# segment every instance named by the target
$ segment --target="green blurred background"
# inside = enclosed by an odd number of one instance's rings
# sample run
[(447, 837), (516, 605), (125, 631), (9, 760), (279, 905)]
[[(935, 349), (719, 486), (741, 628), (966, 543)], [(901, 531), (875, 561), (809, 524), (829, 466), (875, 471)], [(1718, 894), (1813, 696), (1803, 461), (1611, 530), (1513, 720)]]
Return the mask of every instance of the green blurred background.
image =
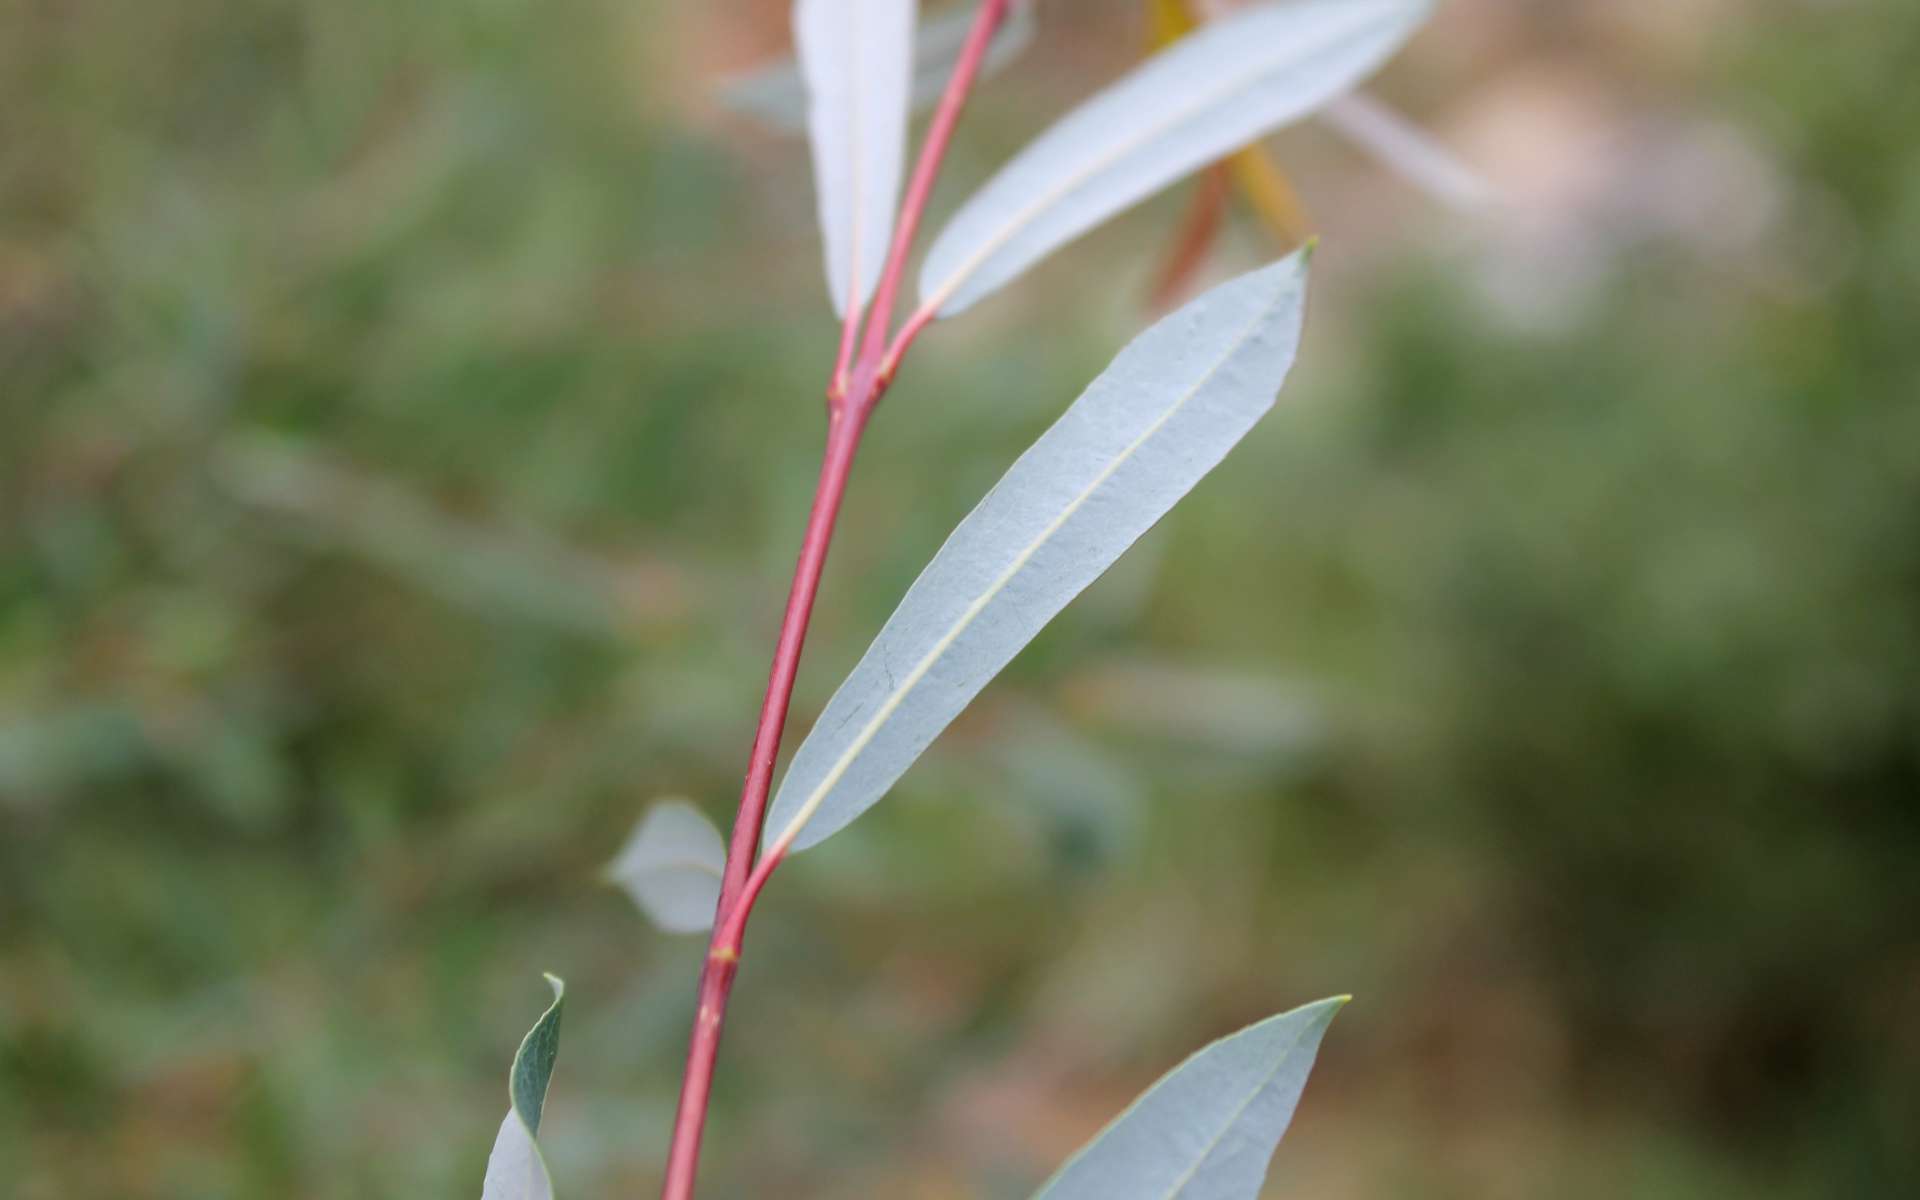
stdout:
[[(782, 873), (755, 923), (724, 1057), (706, 1179), (713, 1196), (1018, 1198), (1143, 1085), (1197, 1044), (1281, 1007), (1352, 991), (1272, 1178), (1275, 1197), (1920, 1196), (1920, 215), (1920, 5), (1884, 2), (1455, 0), (1379, 85), (1503, 190), (1500, 211), (1456, 216), (1314, 126), (1275, 140), (1326, 237), (1303, 363), (1281, 409), (1170, 519), (1025, 653), (874, 815)], [(714, 80), (785, 49), (784, 2), (615, 0), (0, 0), (0, 1192), (20, 1199), (475, 1196), (515, 1042), (545, 1002), (542, 968), (571, 982), (566, 1038), (543, 1133), (564, 1196), (647, 1195), (658, 1177), (700, 948), (653, 932), (596, 874), (650, 799), (677, 793), (728, 816), (821, 441), (820, 390), (832, 353), (804, 150), (718, 108)], [(922, 342), (864, 450), (799, 690), (792, 744), (952, 524), (1148, 317), (1142, 298), (1182, 212), (1184, 188), (1146, 205)], [(1138, 56), (1145, 20), (1120, 0), (1042, 0), (1043, 40), (972, 108), (935, 208), (944, 212), (1033, 131)], [(1210, 263), (1215, 278), (1277, 252), (1243, 217)]]

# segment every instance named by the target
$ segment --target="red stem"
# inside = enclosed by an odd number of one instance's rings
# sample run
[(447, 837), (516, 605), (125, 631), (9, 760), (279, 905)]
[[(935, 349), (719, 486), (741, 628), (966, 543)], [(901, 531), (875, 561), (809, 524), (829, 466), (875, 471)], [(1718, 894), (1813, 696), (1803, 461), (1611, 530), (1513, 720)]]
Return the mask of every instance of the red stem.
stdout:
[[(662, 1200), (692, 1200), (721, 1034), (753, 903), (785, 852), (785, 843), (775, 845), (755, 864), (775, 765), (815, 598), (851, 470), (868, 418), (889, 386), (904, 344), (889, 349), (886, 337), (909, 254), (953, 132), (993, 34), (1007, 12), (1011, 0), (984, 0), (934, 117), (904, 199), (890, 255), (867, 317), (865, 345), (852, 358), (857, 314), (850, 311), (842, 331), (840, 354), (829, 387), (829, 430), (823, 464), (781, 628), (725, 866), (714, 929), (700, 979), (697, 1008), (662, 1191)], [(931, 316), (912, 326), (916, 333)]]
[(860, 331), (861, 309), (850, 302), (843, 321), (843, 327), (838, 351), (827, 393), (830, 411), (843, 405), (850, 382), (850, 378)]
[(1010, 7), (1010, 0), (984, 0), (930, 124), (920, 157), (903, 202), (889, 259), (877, 288), (861, 354), (862, 361), (879, 369), (882, 378), (890, 381), (900, 355), (887, 352), (887, 337), (906, 263), (950, 141), (995, 32)]
[(898, 368), (899, 362), (922, 330), (940, 316), (936, 307), (924, 305), (909, 316), (882, 358), (882, 373), (890, 379)]
[(774, 769), (816, 595), (853, 462), (869, 413), (857, 407), (829, 414), (829, 429), (820, 475), (783, 618), (723, 874), (718, 912), (727, 912), (743, 885), (752, 866), (768, 799)]
[(1205, 172), (1194, 195), (1186, 217), (1150, 294), (1150, 306), (1159, 314), (1176, 307), (1205, 263), (1209, 251), (1217, 239), (1225, 216), (1231, 185), (1228, 166), (1218, 163)]
[[(765, 812), (774, 767), (814, 601), (842, 500), (871, 406), (849, 406), (831, 411), (829, 434), (820, 477), (782, 625), (725, 868), (714, 933), (700, 979), (698, 1005), (662, 1192), (663, 1200), (687, 1200), (692, 1197), (712, 1080), (725, 1014), (740, 955), (746, 907), (735, 904), (748, 877)], [(738, 906), (738, 920), (729, 920)]]

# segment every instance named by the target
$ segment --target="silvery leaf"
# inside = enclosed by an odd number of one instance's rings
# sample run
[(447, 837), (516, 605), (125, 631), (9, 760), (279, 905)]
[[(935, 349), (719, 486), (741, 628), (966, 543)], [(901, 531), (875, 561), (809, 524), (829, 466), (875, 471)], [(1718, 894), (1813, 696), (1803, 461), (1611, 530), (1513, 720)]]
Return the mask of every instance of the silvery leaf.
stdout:
[(838, 313), (863, 306), (878, 281), (891, 238), (903, 173), (916, 0), (796, 0), (793, 19), (798, 58), (807, 93), (808, 123), (829, 290)]
[(1297, 349), (1306, 285), (1306, 256), (1299, 254), (1205, 293), (1137, 338), (1015, 465), (948, 539), (828, 705), (792, 761), (767, 818), (768, 841), (805, 849), (839, 829), (877, 802), (925, 748), (1038, 631), (1209, 472), (1273, 404)]
[[(775, 130), (798, 134), (806, 129), (806, 88), (796, 61), (786, 58), (722, 82), (719, 100), (732, 109), (755, 118)], [(952, 9), (921, 23), (914, 39), (910, 106), (915, 113), (930, 108), (944, 91), (976, 16), (973, 7)], [(981, 65), (980, 78), (990, 77), (1016, 60), (1033, 41), (1036, 29), (1033, 2), (1015, 3), (993, 35)]]
[(1052, 126), (965, 203), (934, 242), (920, 275), (921, 304), (945, 316), (957, 313), (1012, 279), (1056, 248), (1198, 168), (1218, 160), (1281, 125), (1307, 115), (1358, 83), (1387, 59), (1426, 19), (1431, 0), (1285, 0), (1251, 7), (1188, 35)]
[(655, 924), (668, 933), (696, 933), (708, 931), (714, 919), (725, 861), (725, 844), (721, 834), (704, 814), (683, 800), (666, 800), (655, 804), (641, 820), (606, 873), (608, 879), (622, 888)]
[(1208, 1046), (1168, 1073), (1070, 1160), (1037, 1194), (1033, 1200), (1257, 1200), (1275, 1148), (1291, 1121), (1327, 1026), (1347, 999), (1342, 997), (1314, 1003), (1259, 1023)]

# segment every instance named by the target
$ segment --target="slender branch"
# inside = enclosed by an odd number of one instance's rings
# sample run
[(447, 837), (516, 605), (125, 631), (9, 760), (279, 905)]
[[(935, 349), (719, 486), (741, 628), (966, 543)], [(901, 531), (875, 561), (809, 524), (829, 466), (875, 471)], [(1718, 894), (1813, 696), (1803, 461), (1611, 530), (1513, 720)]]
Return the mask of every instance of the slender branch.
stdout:
[(876, 367), (880, 380), (890, 381), (900, 356), (887, 351), (887, 338), (906, 264), (951, 138), (988, 51), (992, 37), (1009, 10), (1011, 0), (984, 0), (930, 123), (920, 158), (905, 194), (890, 256), (875, 294), (861, 356), (863, 361)]
[(839, 348), (827, 391), (830, 412), (843, 408), (851, 380), (850, 376), (860, 332), (860, 310), (850, 305), (844, 320)]
[(889, 350), (886, 337), (909, 254), (953, 132), (993, 35), (1009, 9), (1010, 0), (984, 0), (937, 109), (905, 196), (890, 253), (867, 317), (865, 344), (854, 354), (859, 316), (851, 308), (843, 325), (839, 355), (828, 387), (829, 433), (820, 476), (782, 624), (731, 839), (708, 954), (701, 973), (697, 1008), (662, 1190), (662, 1200), (692, 1200), (722, 1030), (753, 904), (788, 847), (784, 839), (755, 862), (775, 766), (815, 598), (851, 470), (867, 421), (892, 380), (902, 346)]
[(1204, 265), (1208, 254), (1217, 238), (1225, 216), (1231, 183), (1226, 164), (1217, 163), (1203, 174), (1181, 228), (1150, 293), (1150, 304), (1157, 313), (1164, 313), (1176, 307)]
[(830, 415), (828, 437), (819, 478), (777, 643), (724, 869), (718, 911), (727, 911), (746, 879), (754, 859), (774, 769), (814, 603), (852, 465), (866, 421), (866, 413), (852, 411)]
[(921, 306), (906, 320), (885, 353), (881, 363), (881, 373), (888, 379), (892, 378), (907, 350), (924, 328), (939, 317), (937, 296)]
[[(781, 629), (728, 854), (708, 957), (702, 969), (697, 1010), (662, 1193), (663, 1200), (691, 1200), (723, 1021), (737, 967), (747, 906), (737, 903), (752, 866), (799, 661), (824, 564), (870, 406), (854, 406), (833, 410), (821, 473)], [(738, 922), (726, 919), (737, 908)]]

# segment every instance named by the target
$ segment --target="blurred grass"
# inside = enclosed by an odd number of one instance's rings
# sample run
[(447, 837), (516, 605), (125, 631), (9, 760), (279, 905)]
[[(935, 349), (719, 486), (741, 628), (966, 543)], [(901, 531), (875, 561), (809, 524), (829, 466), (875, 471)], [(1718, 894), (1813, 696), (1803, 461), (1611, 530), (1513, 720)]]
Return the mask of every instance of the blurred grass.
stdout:
[[(1306, 998), (1354, 991), (1275, 1176), (1284, 1195), (1910, 1197), (1920, 1186), (1920, 816), (1920, 348), (1911, 331), (1920, 266), (1920, 97), (1908, 80), (1920, 33), (1911, 5), (1766, 5), (1756, 21), (1694, 5), (1695, 36), (1631, 37), (1608, 13), (1460, 4), (1391, 84), (1412, 96), (1460, 93), (1525, 62), (1737, 124), (1787, 180), (1786, 214), (1761, 247), (1729, 261), (1670, 234), (1619, 239), (1576, 319), (1534, 329), (1474, 297), (1508, 230), (1472, 246), (1440, 238), (1398, 187), (1307, 136), (1282, 142), (1328, 228), (1321, 299), (1290, 403), (1178, 514), (1045, 636), (871, 818), (790, 869), (757, 923), (723, 1069), (709, 1178), (714, 1195), (1015, 1197), (1155, 1074), (1205, 1038)], [(659, 1167), (699, 951), (650, 934), (593, 876), (650, 796), (678, 791), (726, 813), (820, 442), (817, 388), (831, 356), (802, 155), (707, 110), (707, 79), (780, 44), (778, 4), (680, 7), (587, 0), (362, 6), (287, 0), (0, 4), (0, 1166), (21, 1198), (471, 1194), (501, 1110), (506, 1063), (556, 969), (574, 997), (544, 1138), (566, 1194), (645, 1193)], [(950, 526), (1143, 319), (1136, 300), (1178, 201), (1149, 206), (928, 343), (880, 418), (861, 466), (800, 690), (801, 719), (816, 709)], [(1090, 0), (1056, 5), (1045, 49), (981, 98), (943, 194), (953, 195), (1138, 44)]]

